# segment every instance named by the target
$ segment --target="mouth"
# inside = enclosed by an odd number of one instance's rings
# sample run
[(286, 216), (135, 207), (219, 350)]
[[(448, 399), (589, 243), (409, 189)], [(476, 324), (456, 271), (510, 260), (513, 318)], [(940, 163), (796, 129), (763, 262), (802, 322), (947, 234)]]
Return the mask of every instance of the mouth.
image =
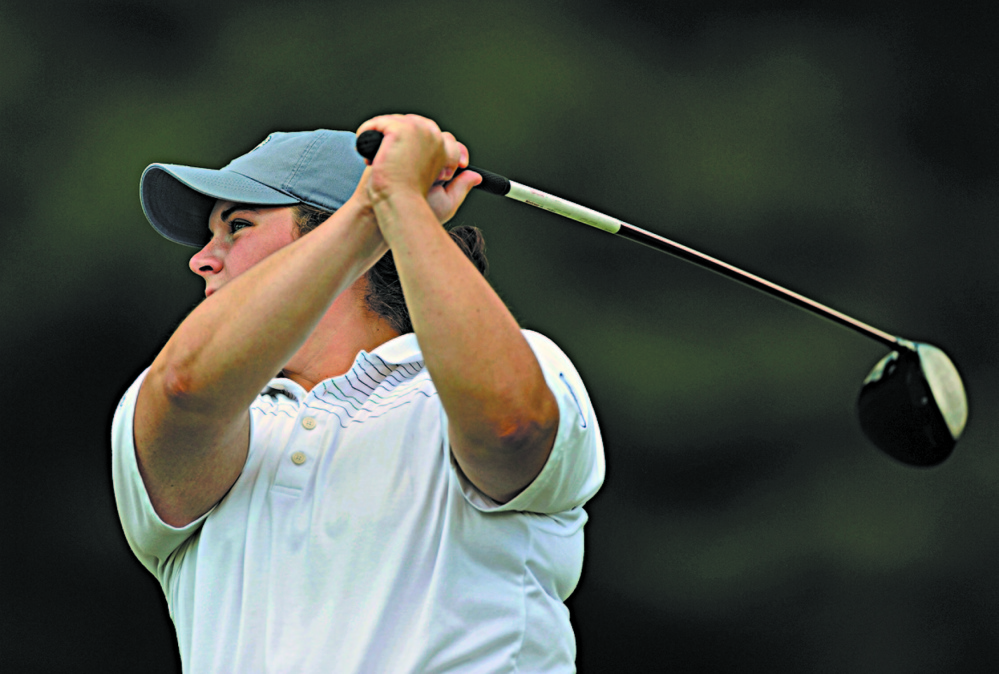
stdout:
[(212, 295), (215, 291), (215, 289), (211, 288), (206, 288), (205, 293), (205, 295), (206, 299)]

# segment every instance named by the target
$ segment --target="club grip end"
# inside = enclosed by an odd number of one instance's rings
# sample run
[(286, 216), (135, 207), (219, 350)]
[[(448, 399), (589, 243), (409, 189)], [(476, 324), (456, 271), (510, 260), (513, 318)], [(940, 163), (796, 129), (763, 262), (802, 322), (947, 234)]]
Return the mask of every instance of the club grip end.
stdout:
[(357, 152), (363, 157), (368, 160), (373, 160), (377, 153), (384, 135), (380, 131), (369, 130), (358, 135), (355, 144)]
[[(482, 176), (483, 180), (476, 188), (495, 195), (504, 196), (511, 190), (510, 181), (504, 176), (482, 169), (470, 165), (467, 169), (475, 172)], [(369, 130), (358, 135), (355, 145), (357, 152), (367, 160), (372, 161), (376, 155), (384, 136), (380, 131)]]

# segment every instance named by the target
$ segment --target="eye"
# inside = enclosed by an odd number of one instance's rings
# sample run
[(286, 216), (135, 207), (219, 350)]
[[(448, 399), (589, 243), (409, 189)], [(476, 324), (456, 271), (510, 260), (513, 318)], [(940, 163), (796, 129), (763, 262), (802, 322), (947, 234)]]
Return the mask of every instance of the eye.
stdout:
[(244, 228), (252, 226), (252, 223), (242, 220), (237, 219), (230, 222), (230, 231), (232, 235)]

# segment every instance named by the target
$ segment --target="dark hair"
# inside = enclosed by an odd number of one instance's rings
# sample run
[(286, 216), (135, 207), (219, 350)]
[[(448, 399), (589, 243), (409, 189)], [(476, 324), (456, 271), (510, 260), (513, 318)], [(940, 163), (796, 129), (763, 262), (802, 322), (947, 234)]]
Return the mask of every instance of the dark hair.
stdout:
[[(368, 309), (388, 322), (392, 328), (402, 335), (413, 331), (407, 306), (392, 253), (390, 250), (366, 273), (367, 289), (365, 300)], [(488, 262), (485, 251), (485, 242), (482, 232), (477, 227), (461, 225), (447, 230), (455, 243), (485, 277), (488, 272)], [(293, 214), (299, 237), (303, 236), (317, 227), (333, 214), (302, 203), (293, 207)]]

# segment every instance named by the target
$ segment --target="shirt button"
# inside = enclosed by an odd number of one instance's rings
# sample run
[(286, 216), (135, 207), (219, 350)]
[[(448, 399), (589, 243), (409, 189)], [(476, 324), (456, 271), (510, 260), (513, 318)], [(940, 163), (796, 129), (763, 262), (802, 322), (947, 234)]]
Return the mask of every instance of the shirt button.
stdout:
[(306, 457), (304, 453), (300, 452), (296, 452), (291, 455), (292, 462), (297, 465), (301, 465), (306, 461)]
[(304, 417), (301, 422), (303, 427), (307, 430), (311, 430), (315, 428), (317, 424), (315, 417), (308, 416), (310, 417)]

